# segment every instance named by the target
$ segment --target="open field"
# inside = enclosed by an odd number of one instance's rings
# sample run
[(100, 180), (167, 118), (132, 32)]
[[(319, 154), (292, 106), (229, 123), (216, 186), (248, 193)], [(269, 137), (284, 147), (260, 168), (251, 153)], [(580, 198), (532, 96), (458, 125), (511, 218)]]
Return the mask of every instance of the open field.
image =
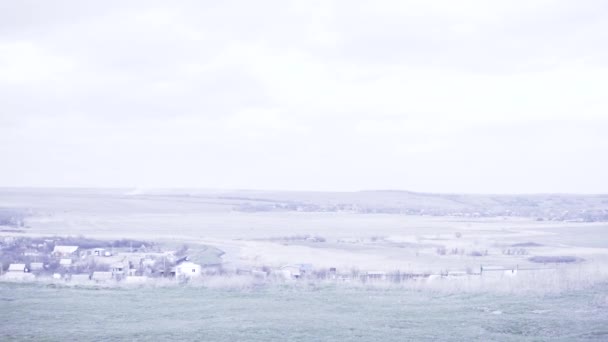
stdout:
[[(194, 195), (141, 194), (123, 190), (71, 190), (7, 189), (0, 191), (0, 208), (11, 215), (0, 232), (0, 238), (68, 236), (112, 241), (126, 239), (152, 241), (168, 251), (186, 244), (192, 261), (202, 263), (206, 253), (218, 251), (224, 269), (267, 267), (275, 270), (285, 264), (310, 264), (318, 270), (337, 269), (339, 273), (394, 272), (434, 274), (462, 273), (469, 275), (394, 284), (390, 282), (316, 281), (306, 278), (290, 281), (271, 280), (262, 284), (251, 276), (205, 277), (182, 286), (156, 279), (145, 286), (86, 285), (66, 282), (42, 281), (28, 284), (0, 282), (0, 319), (3, 335), (10, 340), (64, 340), (66, 335), (79, 340), (96, 340), (99, 335), (106, 340), (186, 340), (401, 341), (406, 340), (469, 341), (601, 341), (607, 339), (608, 223), (602, 221), (540, 220), (536, 217), (458, 215), (421, 215), (353, 210), (306, 210), (278, 205), (269, 210), (256, 207), (267, 199), (251, 200), (241, 196), (217, 196), (212, 192)], [(520, 270), (515, 276), (503, 276), (502, 270)], [(483, 266), (490, 276), (475, 276)], [(500, 269), (493, 278), (490, 269)], [(62, 322), (77, 322), (66, 328)]]
[(42, 341), (79, 340), (136, 341), (159, 340), (198, 341), (434, 341), (605, 341), (608, 336), (608, 299), (606, 286), (556, 295), (529, 295), (465, 293), (457, 294), (362, 288), (275, 287), (250, 291), (234, 291), (185, 287), (125, 289), (62, 288), (34, 285), (0, 284), (0, 319), (4, 341)]
[[(535, 256), (574, 256), (588, 261), (603, 262), (608, 254), (608, 222), (540, 221), (536, 218), (507, 216), (483, 217), (412, 215), (380, 213), (364, 213), (351, 210), (323, 211), (301, 211), (288, 209), (268, 211), (241, 211), (243, 204), (271, 201), (260, 197), (264, 194), (247, 192), (227, 194), (201, 190), (191, 193), (134, 192), (127, 190), (77, 190), (3, 189), (0, 193), (0, 207), (26, 212), (25, 226), (2, 234), (38, 236), (67, 235), (109, 239), (132, 238), (165, 242), (170, 244), (211, 245), (225, 251), (224, 262), (228, 265), (279, 265), (289, 263), (309, 263), (319, 267), (327, 267), (435, 272), (473, 268), (483, 265), (499, 265), (509, 268), (534, 266), (529, 259)], [(301, 193), (303, 203), (323, 203), (346, 194), (318, 194)], [(265, 193), (273, 201), (295, 201), (293, 193)], [(442, 199), (431, 204), (437, 208), (444, 204)], [(388, 201), (393, 201), (394, 194), (389, 192)], [(376, 193), (370, 201), (380, 201)]]

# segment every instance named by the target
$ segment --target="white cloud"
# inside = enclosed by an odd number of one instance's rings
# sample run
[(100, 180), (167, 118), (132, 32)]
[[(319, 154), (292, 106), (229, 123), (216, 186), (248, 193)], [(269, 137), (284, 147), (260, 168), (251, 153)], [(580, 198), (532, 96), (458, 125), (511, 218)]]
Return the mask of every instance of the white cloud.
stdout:
[(603, 45), (608, 29), (604, 2), (532, 1), (528, 2), (446, 1), (319, 1), (233, 2), (214, 3), (108, 2), (92, 5), (69, 1), (33, 8), (26, 3), (8, 3), (0, 18), (0, 158), (11, 162), (0, 169), (1, 185), (120, 186), (179, 186), (349, 190), (379, 188), (399, 188), (426, 191), (506, 192), (607, 192), (603, 176), (608, 170), (607, 150), (608, 104), (603, 93), (608, 79), (608, 49)]

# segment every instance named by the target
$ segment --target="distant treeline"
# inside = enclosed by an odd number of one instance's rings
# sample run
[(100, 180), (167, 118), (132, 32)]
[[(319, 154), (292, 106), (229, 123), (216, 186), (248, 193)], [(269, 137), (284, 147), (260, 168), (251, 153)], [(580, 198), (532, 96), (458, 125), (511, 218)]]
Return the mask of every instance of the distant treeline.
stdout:
[(0, 226), (19, 227), (23, 227), (26, 216), (27, 216), (25, 212), (17, 209), (7, 208), (0, 208)]

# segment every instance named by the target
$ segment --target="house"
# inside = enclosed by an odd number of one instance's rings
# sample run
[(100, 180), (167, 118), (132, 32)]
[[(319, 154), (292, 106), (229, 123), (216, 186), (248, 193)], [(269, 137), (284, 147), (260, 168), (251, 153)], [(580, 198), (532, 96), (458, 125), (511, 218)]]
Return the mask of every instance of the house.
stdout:
[(197, 277), (201, 275), (201, 266), (192, 262), (188, 261), (186, 261), (179, 264), (175, 267), (175, 273), (176, 277), (181, 278), (187, 277), (185, 278)]
[(29, 273), (28, 274), (29, 270), (27, 269), (25, 264), (10, 264), (7, 273), (2, 276), (6, 279), (7, 279), (23, 281), (26, 280), (32, 280), (36, 277), (33, 274)]
[(283, 265), (279, 270), (281, 275), (286, 279), (299, 279), (302, 275), (302, 273), (299, 266), (297, 265)]
[(112, 280), (113, 279), (113, 275), (112, 272), (107, 272), (95, 271), (91, 276), (91, 280), (92, 280), (99, 283), (102, 282), (107, 282)]
[(103, 248), (94, 248), (92, 251), (92, 255), (97, 256), (101, 256), (108, 257), (112, 255), (112, 253)]
[(30, 271), (27, 269), (25, 264), (10, 264), (8, 270), (8, 272), (20, 272), (22, 273)]
[(64, 258), (60, 259), (59, 265), (63, 267), (71, 267), (72, 265), (72, 259), (68, 258)]
[(124, 263), (114, 263), (111, 268), (111, 272), (110, 272), (115, 279), (119, 280), (123, 277), (124, 277), (128, 268)]
[(68, 257), (75, 256), (77, 251), (79, 247), (77, 246), (68, 246), (56, 245), (52, 251), (52, 255), (56, 257)]

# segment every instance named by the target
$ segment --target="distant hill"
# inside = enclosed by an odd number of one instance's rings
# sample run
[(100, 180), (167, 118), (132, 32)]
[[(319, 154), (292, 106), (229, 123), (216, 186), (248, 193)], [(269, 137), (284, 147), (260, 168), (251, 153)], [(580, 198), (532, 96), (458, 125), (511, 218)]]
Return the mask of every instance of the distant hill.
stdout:
[(213, 190), (177, 190), (167, 191), (157, 190), (148, 194), (152, 196), (186, 196), (192, 198), (203, 198), (234, 202), (234, 209), (242, 211), (311, 211), (315, 212), (350, 211), (365, 213), (411, 214), (416, 215), (484, 217), (503, 216), (517, 216), (534, 218), (540, 220), (608, 221), (608, 195), (548, 194), (511, 195), (465, 194), (442, 194), (387, 190), (350, 192), (314, 192), (237, 190), (229, 191)]
[(608, 221), (608, 195), (546, 194), (516, 195), (460, 194), (440, 194), (385, 190), (380, 191), (334, 192), (273, 191), (245, 190), (165, 189), (80, 189), (0, 188), (0, 213), (4, 220), (21, 220), (21, 214), (27, 210), (31, 212), (41, 211), (46, 212), (76, 210), (86, 212), (120, 212), (129, 213), (164, 212), (177, 213), (231, 210), (249, 212), (285, 211), (328, 212), (347, 211), (361, 213), (376, 213), (445, 216), (479, 217), (512, 216), (527, 217), (539, 220), (580, 221)]

